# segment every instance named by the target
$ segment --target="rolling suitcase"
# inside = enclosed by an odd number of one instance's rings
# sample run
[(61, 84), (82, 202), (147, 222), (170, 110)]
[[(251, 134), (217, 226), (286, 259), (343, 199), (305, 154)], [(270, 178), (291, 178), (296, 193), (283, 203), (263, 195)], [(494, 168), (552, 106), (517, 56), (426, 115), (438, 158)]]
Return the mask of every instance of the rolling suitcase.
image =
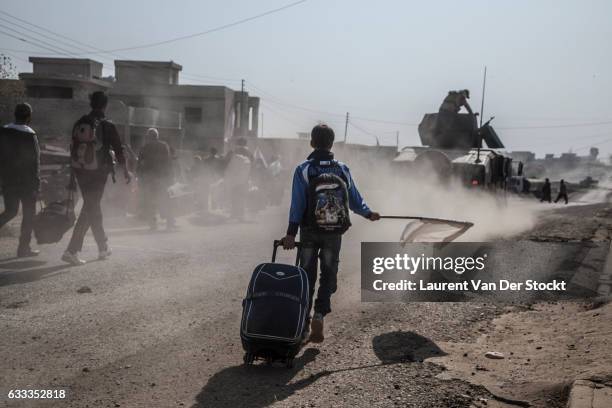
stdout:
[(251, 278), (243, 304), (243, 308), (240, 333), (243, 347), (245, 351), (244, 360), (245, 364), (249, 365), (259, 358), (268, 362), (281, 361), (288, 367), (292, 367), (294, 357), (299, 351), (302, 344), (302, 336), (305, 329), (306, 320), (309, 309), (309, 284), (306, 272), (298, 265), (300, 253), (300, 244), (296, 243), (298, 250), (296, 258), (296, 266), (285, 264), (275, 263), (277, 250), (280, 245), (280, 241), (274, 241), (272, 263), (262, 263), (256, 267)]

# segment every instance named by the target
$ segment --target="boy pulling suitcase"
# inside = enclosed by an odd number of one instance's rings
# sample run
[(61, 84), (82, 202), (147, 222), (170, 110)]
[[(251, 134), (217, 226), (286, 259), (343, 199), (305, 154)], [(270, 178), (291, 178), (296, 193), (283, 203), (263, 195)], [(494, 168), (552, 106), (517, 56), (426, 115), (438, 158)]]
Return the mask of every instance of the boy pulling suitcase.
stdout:
[(295, 247), (295, 237), (300, 229), (301, 252), (300, 265), (307, 273), (309, 282), (309, 310), (313, 305), (314, 289), (317, 278), (317, 259), (321, 261), (321, 273), (317, 295), (314, 305), (314, 313), (311, 323), (310, 310), (308, 312), (304, 337), (306, 339), (310, 330), (309, 342), (319, 343), (324, 340), (324, 316), (331, 312), (330, 298), (337, 288), (337, 276), (342, 235), (350, 226), (349, 209), (358, 214), (372, 221), (380, 220), (380, 215), (369, 208), (357, 189), (347, 165), (336, 160), (331, 150), (335, 137), (333, 129), (321, 123), (313, 128), (311, 134), (311, 146), (314, 150), (308, 157), (306, 161), (297, 166), (293, 178), (292, 197), (289, 218), (289, 225), (285, 236), (281, 241), (284, 249), (291, 249)]

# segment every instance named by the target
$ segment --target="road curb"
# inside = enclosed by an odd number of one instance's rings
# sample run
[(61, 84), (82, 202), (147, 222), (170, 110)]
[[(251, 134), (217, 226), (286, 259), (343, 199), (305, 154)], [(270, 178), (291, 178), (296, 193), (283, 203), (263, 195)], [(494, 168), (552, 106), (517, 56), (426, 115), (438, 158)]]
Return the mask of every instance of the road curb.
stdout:
[(583, 379), (573, 381), (568, 401), (567, 408), (608, 408), (612, 407), (612, 383), (604, 383)]
[(610, 295), (612, 288), (612, 243), (611, 241), (610, 246), (602, 274), (600, 275), (598, 285), (597, 291), (600, 296), (606, 297)]

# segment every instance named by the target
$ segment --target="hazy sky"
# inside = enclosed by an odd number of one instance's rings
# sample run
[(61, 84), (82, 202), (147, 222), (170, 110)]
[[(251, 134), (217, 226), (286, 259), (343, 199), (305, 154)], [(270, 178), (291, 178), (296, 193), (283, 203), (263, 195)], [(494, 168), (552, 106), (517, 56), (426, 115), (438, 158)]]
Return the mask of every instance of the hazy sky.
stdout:
[[(418, 144), (416, 125), (425, 112), (435, 112), (448, 89), (471, 89), (473, 110), (480, 110), (483, 67), (488, 66), (485, 118), (495, 115), (494, 125), (509, 150), (531, 149), (538, 153), (574, 151), (585, 155), (591, 145), (597, 145), (604, 154), (612, 153), (612, 1), (540, 1), (419, 1), (309, 0), (292, 8), (215, 33), (157, 47), (116, 53), (126, 59), (173, 60), (183, 65), (182, 83), (224, 84), (239, 90), (241, 77), (246, 79), (248, 92), (263, 99), (264, 136), (294, 137), (296, 131), (308, 131), (318, 119), (330, 123), (343, 138), (345, 111), (355, 117), (349, 130), (349, 141), (372, 144), (376, 133), (383, 144), (395, 144), (395, 132), (400, 130), (400, 145)], [(291, 0), (128, 1), (24, 0), (1, 3), (0, 10), (104, 50), (143, 44), (203, 31), (288, 4)], [(35, 46), (1, 35), (0, 48), (26, 61), (29, 53), (18, 53), (12, 50), (38, 50)], [(112, 55), (87, 55), (106, 64), (105, 75), (112, 74)], [(31, 71), (31, 65), (17, 59), (19, 71)], [(0, 19), (0, 26), (22, 30)], [(36, 55), (44, 55), (49, 51), (40, 50)]]

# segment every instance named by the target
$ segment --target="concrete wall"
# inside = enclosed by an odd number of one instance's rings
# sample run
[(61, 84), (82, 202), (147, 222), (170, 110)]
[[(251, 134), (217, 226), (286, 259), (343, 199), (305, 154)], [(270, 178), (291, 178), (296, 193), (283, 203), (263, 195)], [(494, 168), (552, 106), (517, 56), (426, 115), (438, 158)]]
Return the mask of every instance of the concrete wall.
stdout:
[(177, 84), (177, 76), (175, 70), (154, 68), (149, 68), (138, 66), (134, 67), (130, 66), (124, 66), (120, 65), (116, 67), (115, 75), (118, 81), (126, 82), (139, 83), (166, 84)]
[(89, 106), (88, 102), (68, 99), (45, 99), (13, 98), (0, 96), (0, 120), (4, 123), (12, 122), (14, 107), (17, 103), (24, 101), (29, 103), (33, 109), (33, 116), (31, 126), (37, 133), (42, 142), (52, 143), (64, 147), (69, 145), (71, 132), (75, 121), (82, 115), (89, 111)]
[[(220, 86), (160, 85), (139, 86), (132, 83), (127, 84), (119, 80), (116, 85), (110, 92), (111, 98), (122, 101), (131, 106), (150, 107), (157, 109), (182, 113), (182, 125), (184, 129), (183, 147), (189, 149), (206, 150), (213, 146), (223, 153), (225, 140), (233, 137), (232, 119), (234, 108), (234, 97), (236, 93), (228, 88)], [(191, 121), (186, 112), (186, 108), (199, 109), (201, 114), (199, 122)]]
[(33, 73), (42, 76), (72, 76), (86, 79), (99, 78), (102, 76), (102, 64), (98, 62), (90, 60), (53, 58), (30, 58), (30, 62), (33, 62)]

